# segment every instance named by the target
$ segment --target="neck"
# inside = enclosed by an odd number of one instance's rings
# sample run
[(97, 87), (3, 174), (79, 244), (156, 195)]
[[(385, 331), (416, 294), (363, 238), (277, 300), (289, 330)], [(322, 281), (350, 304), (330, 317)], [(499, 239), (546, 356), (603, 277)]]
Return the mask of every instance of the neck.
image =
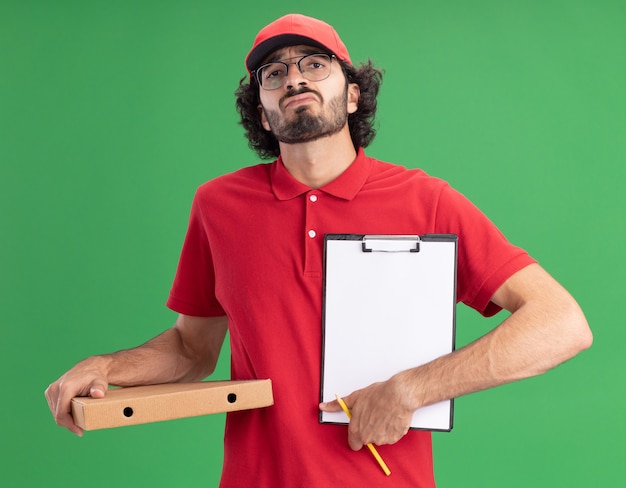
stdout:
[(312, 188), (319, 188), (331, 182), (345, 171), (355, 159), (357, 153), (353, 145), (347, 125), (343, 130), (338, 133), (311, 142), (296, 144), (288, 144), (280, 143), (281, 158), (286, 169), (295, 179)]

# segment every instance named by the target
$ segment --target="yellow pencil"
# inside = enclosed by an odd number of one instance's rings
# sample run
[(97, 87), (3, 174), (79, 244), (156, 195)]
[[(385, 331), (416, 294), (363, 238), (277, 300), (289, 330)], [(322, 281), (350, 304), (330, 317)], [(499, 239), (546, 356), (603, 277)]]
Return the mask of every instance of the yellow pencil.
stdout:
[[(372, 443), (368, 443), (367, 446), (370, 451), (386, 475), (389, 476), (391, 472), (382, 458), (378, 452), (375, 448)], [(350, 420), (352, 416), (350, 411), (346, 404), (339, 395), (335, 394), (337, 400), (339, 404)]]

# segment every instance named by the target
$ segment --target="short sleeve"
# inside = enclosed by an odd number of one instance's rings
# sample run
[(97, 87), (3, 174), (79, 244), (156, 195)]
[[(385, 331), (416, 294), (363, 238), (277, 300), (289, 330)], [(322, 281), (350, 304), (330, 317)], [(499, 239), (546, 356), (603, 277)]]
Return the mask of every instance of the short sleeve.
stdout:
[(505, 281), (518, 271), (532, 263), (536, 262), (525, 250), (510, 243), (490, 219), (463, 195), (446, 184), (441, 191), (436, 214), (436, 226), (438, 232), (458, 234), (457, 299), (478, 311), (485, 316), (492, 316), (502, 309), (491, 301), (492, 296)]
[(193, 316), (221, 316), (225, 313), (215, 296), (215, 275), (210, 244), (203, 221), (202, 205), (199, 193), (195, 193), (186, 234), (173, 284), (166, 304), (170, 309), (183, 314)]

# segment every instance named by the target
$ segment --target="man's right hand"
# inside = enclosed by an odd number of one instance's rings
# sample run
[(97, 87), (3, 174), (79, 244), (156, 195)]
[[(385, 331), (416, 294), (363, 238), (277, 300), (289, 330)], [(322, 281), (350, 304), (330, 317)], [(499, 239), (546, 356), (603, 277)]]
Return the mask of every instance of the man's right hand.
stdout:
[(84, 431), (75, 424), (71, 415), (71, 401), (73, 397), (87, 396), (98, 398), (104, 397), (109, 384), (122, 387), (180, 382), (198, 381), (208, 376), (214, 371), (224, 339), (228, 329), (228, 321), (226, 316), (210, 317), (196, 317), (180, 314), (173, 327), (138, 347), (98, 356), (93, 356), (79, 363), (47, 388), (45, 395), (50, 409), (57, 424), (80, 436)]
[(71, 401), (73, 397), (88, 396), (95, 398), (103, 398), (108, 388), (108, 384), (105, 375), (103, 365), (107, 360), (102, 356), (94, 356), (79, 363), (53, 383), (46, 389), (45, 394), (49, 407), (57, 425), (64, 427), (79, 436), (83, 436), (83, 430), (75, 424), (71, 414)]

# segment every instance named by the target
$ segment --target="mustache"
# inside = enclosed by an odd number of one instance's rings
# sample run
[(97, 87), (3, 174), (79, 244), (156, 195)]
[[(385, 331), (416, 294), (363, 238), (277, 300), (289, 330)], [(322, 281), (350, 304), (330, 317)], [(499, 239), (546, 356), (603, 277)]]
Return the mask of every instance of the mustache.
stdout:
[(323, 101), (323, 97), (319, 92), (308, 87), (305, 86), (298, 89), (290, 89), (279, 101), (279, 106), (282, 107), (287, 99), (291, 98), (291, 97), (305, 93), (311, 93), (318, 97), (320, 101), (324, 102)]

